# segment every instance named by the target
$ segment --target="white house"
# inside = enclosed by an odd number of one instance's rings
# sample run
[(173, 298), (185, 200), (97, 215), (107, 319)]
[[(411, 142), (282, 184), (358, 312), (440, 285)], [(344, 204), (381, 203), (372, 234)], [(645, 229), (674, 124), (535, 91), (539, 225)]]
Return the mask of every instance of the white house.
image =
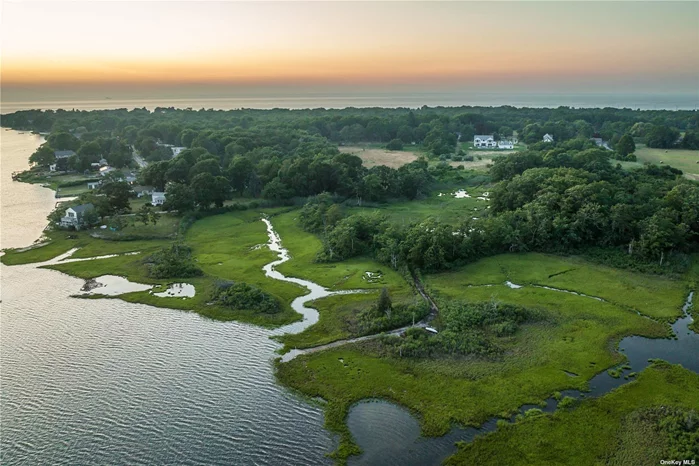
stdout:
[(166, 199), (165, 193), (163, 192), (154, 192), (156, 191), (152, 192), (152, 199), (151, 203), (153, 206), (162, 205), (163, 205)]
[(55, 172), (57, 169), (57, 164), (55, 163), (49, 165), (49, 169), (51, 172)]
[(493, 148), (497, 145), (495, 139), (494, 141), (493, 135), (475, 135), (473, 141), (474, 147), (479, 148)]
[(498, 140), (497, 147), (500, 149), (513, 149), (514, 147), (514, 145), (512, 141), (506, 140), (500, 140), (499, 142)]
[(554, 140), (553, 136), (547, 133), (543, 136), (543, 142), (548, 142), (546, 143), (553, 142), (554, 142)]
[(100, 181), (91, 181), (93, 182), (88, 182), (87, 185), (88, 189), (92, 190), (97, 189), (98, 189), (101, 183)]
[(84, 225), (84, 217), (85, 213), (90, 211), (94, 209), (93, 204), (89, 203), (71, 207), (66, 209), (65, 216), (61, 218), (60, 223), (61, 227), (73, 227), (77, 229)]

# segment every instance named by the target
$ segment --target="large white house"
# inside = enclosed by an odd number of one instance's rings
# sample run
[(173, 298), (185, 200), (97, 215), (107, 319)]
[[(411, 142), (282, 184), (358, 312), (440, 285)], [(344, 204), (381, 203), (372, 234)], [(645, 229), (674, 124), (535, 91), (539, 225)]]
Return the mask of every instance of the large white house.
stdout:
[(512, 141), (508, 140), (500, 140), (499, 142), (498, 140), (497, 147), (500, 149), (513, 149), (514, 147), (514, 145)]
[(89, 203), (88, 204), (84, 204), (67, 208), (65, 212), (65, 216), (61, 218), (60, 223), (61, 227), (73, 227), (78, 230), (85, 224), (84, 217), (86, 212), (92, 211), (94, 208), (93, 204)]
[(154, 192), (156, 191), (152, 192), (152, 198), (151, 202), (152, 206), (163, 205), (166, 199), (166, 196), (164, 192)]
[(498, 145), (494, 139), (493, 135), (475, 135), (473, 141), (474, 147), (479, 148), (493, 148)]
[(554, 142), (554, 139), (552, 135), (548, 133), (546, 133), (543, 137), (543, 142)]

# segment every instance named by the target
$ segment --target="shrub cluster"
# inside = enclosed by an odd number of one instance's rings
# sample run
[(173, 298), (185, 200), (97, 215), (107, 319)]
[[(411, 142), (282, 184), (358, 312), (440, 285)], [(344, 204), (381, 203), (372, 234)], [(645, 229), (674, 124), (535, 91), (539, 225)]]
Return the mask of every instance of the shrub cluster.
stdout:
[(386, 336), (381, 339), (382, 346), (390, 355), (405, 357), (426, 357), (468, 355), (495, 356), (501, 353), (501, 349), (496, 338), (514, 335), (523, 323), (539, 321), (545, 318), (544, 314), (540, 311), (519, 306), (492, 302), (484, 303), (451, 302), (441, 308), (443, 326), (438, 334), (432, 334), (421, 328), (410, 328), (402, 337)]
[(148, 273), (150, 277), (157, 278), (183, 278), (201, 275), (202, 271), (197, 267), (191, 254), (191, 247), (176, 243), (168, 247), (162, 249), (145, 258), (145, 262), (149, 265)]
[(212, 296), (212, 301), (232, 309), (239, 310), (251, 310), (263, 313), (270, 314), (276, 313), (281, 311), (281, 307), (277, 299), (271, 295), (252, 285), (242, 282), (223, 281), (216, 284)]

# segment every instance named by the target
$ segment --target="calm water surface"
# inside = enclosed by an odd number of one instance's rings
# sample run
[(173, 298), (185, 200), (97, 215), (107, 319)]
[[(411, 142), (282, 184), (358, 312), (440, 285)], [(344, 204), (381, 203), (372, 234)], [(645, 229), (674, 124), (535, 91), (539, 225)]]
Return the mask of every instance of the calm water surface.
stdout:
[[(4, 465), (35, 464), (222, 464), (316, 465), (329, 463), (324, 454), (334, 449), (334, 439), (323, 429), (322, 409), (304, 401), (275, 383), (271, 361), (279, 345), (268, 338), (272, 332), (249, 325), (211, 321), (194, 314), (110, 300), (83, 300), (70, 298), (85, 282), (54, 271), (36, 269), (30, 266), (0, 267), (2, 278), (2, 302), (0, 310), (0, 376), (3, 382), (0, 403), (0, 463)], [(28, 246), (38, 237), (45, 224), (45, 216), (54, 206), (53, 192), (36, 186), (11, 182), (11, 172), (26, 168), (26, 159), (41, 141), (36, 136), (1, 130), (2, 247)]]
[(418, 108), (424, 106), (496, 106), (509, 105), (519, 107), (550, 107), (569, 106), (579, 108), (598, 108), (609, 107), (651, 110), (695, 110), (699, 105), (699, 94), (620, 94), (521, 92), (489, 92), (476, 89), (463, 91), (439, 92), (416, 91), (408, 92), (345, 92), (341, 91), (319, 92), (310, 92), (306, 90), (290, 93), (233, 93), (221, 91), (214, 95), (210, 92), (184, 92), (171, 93), (152, 90), (146, 92), (134, 92), (131, 96), (123, 93), (107, 97), (110, 93), (107, 89), (104, 96), (96, 97), (87, 92), (68, 97), (55, 93), (28, 95), (21, 99), (5, 97), (0, 104), (0, 113), (4, 114), (27, 109), (71, 109), (86, 110), (128, 108), (145, 108), (152, 110), (157, 107), (166, 107), (227, 110), (245, 108), (262, 109), (283, 108), (296, 109), (319, 108), (374, 107), (394, 108), (399, 107)]

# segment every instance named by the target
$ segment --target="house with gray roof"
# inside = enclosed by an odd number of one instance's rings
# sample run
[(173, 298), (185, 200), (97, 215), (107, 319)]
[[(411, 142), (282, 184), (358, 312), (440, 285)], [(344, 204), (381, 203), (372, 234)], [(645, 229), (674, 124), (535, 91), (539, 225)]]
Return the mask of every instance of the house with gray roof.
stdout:
[(85, 226), (85, 214), (95, 209), (93, 203), (88, 203), (67, 208), (65, 212), (65, 216), (61, 218), (60, 225), (63, 227), (67, 228), (74, 227), (77, 231), (83, 226)]

